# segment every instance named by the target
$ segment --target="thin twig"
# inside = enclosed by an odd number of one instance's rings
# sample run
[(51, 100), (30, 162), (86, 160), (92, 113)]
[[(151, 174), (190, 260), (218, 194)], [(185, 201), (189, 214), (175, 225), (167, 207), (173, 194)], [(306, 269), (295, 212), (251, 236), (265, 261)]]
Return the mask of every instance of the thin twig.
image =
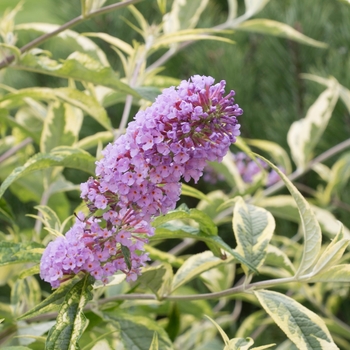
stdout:
[(0, 156), (0, 164), (10, 157), (18, 151), (23, 148), (29, 144), (33, 141), (32, 138), (29, 137), (25, 139), (17, 145), (13, 147), (4, 153)]
[[(136, 3), (143, 1), (144, 0), (126, 0), (128, 1), (120, 2), (107, 6), (92, 12), (86, 15), (85, 16), (81, 15), (69, 21), (50, 33), (47, 33), (37, 38), (20, 48), (21, 54), (41, 44), (49, 39), (66, 30), (72, 27), (77, 25), (86, 20), (90, 19), (94, 17), (117, 9), (123, 8)], [(6, 67), (15, 60), (15, 55), (11, 55), (4, 58), (0, 63), (0, 69)]]

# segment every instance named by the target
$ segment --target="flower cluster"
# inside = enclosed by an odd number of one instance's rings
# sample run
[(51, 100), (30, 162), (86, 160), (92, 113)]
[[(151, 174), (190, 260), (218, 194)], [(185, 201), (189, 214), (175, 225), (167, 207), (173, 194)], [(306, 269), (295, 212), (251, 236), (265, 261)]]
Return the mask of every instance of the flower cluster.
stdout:
[(96, 164), (96, 178), (91, 178), (81, 185), (81, 196), (87, 204), (90, 214), (85, 218), (81, 213), (77, 217), (76, 222), (66, 235), (50, 243), (45, 251), (41, 261), (41, 277), (55, 288), (64, 280), (81, 271), (85, 272), (106, 283), (111, 275), (118, 271), (124, 272), (129, 280), (135, 280), (148, 257), (143, 250), (143, 245), (154, 232), (150, 224), (152, 217), (166, 213), (174, 208), (180, 195), (180, 180), (188, 181), (192, 179), (197, 182), (201, 176), (207, 161), (221, 161), (229, 147), (240, 133), (236, 117), (244, 113), (234, 101), (234, 90), (225, 96), (225, 80), (215, 85), (213, 78), (195, 75), (188, 81), (182, 81), (179, 86), (166, 89), (149, 108), (139, 112), (128, 126), (126, 133), (104, 149), (102, 159)]

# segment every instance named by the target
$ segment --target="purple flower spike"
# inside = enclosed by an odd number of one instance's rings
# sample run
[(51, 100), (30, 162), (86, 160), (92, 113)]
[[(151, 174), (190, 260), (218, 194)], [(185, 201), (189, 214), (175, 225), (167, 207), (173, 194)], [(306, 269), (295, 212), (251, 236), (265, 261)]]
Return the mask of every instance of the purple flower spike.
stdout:
[(244, 113), (234, 101), (234, 90), (225, 96), (225, 80), (214, 85), (214, 78), (196, 75), (188, 81), (182, 81), (179, 86), (165, 89), (152, 105), (145, 110), (137, 113), (133, 121), (129, 124), (125, 134), (104, 149), (102, 153), (104, 157), (96, 163), (96, 178), (91, 178), (85, 183), (81, 184), (81, 196), (87, 204), (90, 214), (85, 218), (80, 214), (72, 228), (68, 231), (65, 237), (61, 237), (50, 243), (44, 253), (41, 262), (41, 278), (51, 283), (52, 287), (58, 287), (60, 283), (81, 271), (91, 274), (96, 279), (108, 282), (108, 277), (119, 271), (124, 272), (130, 281), (135, 280), (148, 259), (143, 247), (154, 231), (150, 223), (153, 217), (163, 214), (175, 208), (181, 189), (180, 181), (198, 181), (202, 174), (207, 161), (221, 161), (240, 132), (237, 117)]

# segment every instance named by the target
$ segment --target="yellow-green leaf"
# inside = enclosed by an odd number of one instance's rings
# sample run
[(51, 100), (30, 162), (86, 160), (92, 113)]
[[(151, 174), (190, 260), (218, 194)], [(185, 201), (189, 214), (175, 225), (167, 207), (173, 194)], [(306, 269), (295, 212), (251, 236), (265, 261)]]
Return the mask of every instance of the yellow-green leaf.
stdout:
[(275, 228), (275, 222), (273, 216), (269, 212), (264, 209), (245, 203), (243, 199), (239, 197), (234, 208), (234, 214), (232, 224), (237, 243), (237, 251), (257, 269), (263, 264), (267, 253), (267, 248)]
[(338, 100), (340, 91), (339, 84), (334, 78), (332, 84), (323, 92), (309, 109), (305, 117), (293, 123), (288, 132), (287, 139), (292, 155), (294, 161), (299, 169), (304, 169), (309, 161), (313, 156), (313, 151), (326, 128), (331, 117), (335, 105)]
[(314, 266), (315, 261), (316, 261), (321, 247), (322, 235), (319, 223), (309, 204), (292, 183), (285, 174), (280, 171), (276, 166), (263, 157), (256, 155), (272, 167), (279, 175), (285, 184), (292, 196), (298, 208), (304, 237), (304, 246), (302, 260), (297, 271), (296, 276), (302, 275), (304, 273)]
[(293, 299), (280, 293), (266, 290), (254, 291), (254, 293), (265, 310), (288, 337), (291, 341), (292, 340), (299, 350), (340, 350), (335, 344), (323, 320), (317, 315)]

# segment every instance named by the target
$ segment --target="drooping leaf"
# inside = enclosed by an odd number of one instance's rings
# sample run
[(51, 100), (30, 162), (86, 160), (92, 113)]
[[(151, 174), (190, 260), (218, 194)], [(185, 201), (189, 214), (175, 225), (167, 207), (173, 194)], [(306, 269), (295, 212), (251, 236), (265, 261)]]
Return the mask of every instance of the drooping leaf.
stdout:
[(292, 155), (294, 161), (299, 168), (304, 169), (313, 155), (313, 151), (320, 139), (327, 126), (336, 103), (338, 101), (340, 90), (338, 82), (334, 79), (332, 84), (323, 92), (309, 109), (305, 117), (293, 123), (288, 132), (287, 139)]
[(293, 28), (284, 23), (283, 23), (268, 19), (252, 19), (242, 23), (234, 29), (240, 30), (258, 33), (271, 35), (279, 37), (285, 38), (299, 42), (303, 44), (312, 46), (320, 48), (326, 48), (329, 46), (327, 44), (313, 39), (299, 32)]
[(64, 350), (79, 349), (78, 342), (87, 324), (87, 320), (83, 312), (83, 308), (92, 297), (91, 288), (91, 277), (87, 275), (87, 276), (73, 286), (66, 296), (61, 307), (56, 320), (56, 324), (50, 331), (47, 338), (45, 350)]
[(36, 263), (40, 262), (41, 257), (44, 250), (44, 247), (40, 244), (35, 242), (25, 243), (18, 243), (2, 241), (0, 244), (0, 266), (12, 264), (23, 263), (31, 262)]
[(153, 341), (154, 333), (157, 332), (158, 336), (158, 343), (159, 349), (166, 350), (174, 350), (173, 346), (164, 328), (159, 325), (149, 317), (137, 316), (125, 313), (106, 312), (102, 315), (107, 322), (118, 330), (122, 341), (126, 349), (141, 350), (149, 350), (150, 347)]
[(223, 260), (213, 255), (212, 251), (206, 251), (201, 253), (195, 254), (188, 258), (180, 268), (179, 268), (174, 276), (172, 283), (171, 290), (174, 290), (184, 284), (188, 282), (202, 273), (220, 265), (223, 263)]
[(319, 350), (339, 350), (335, 344), (323, 320), (317, 315), (293, 299), (280, 293), (266, 290), (254, 291), (254, 293), (265, 310), (275, 322), (294, 343), (300, 350), (318, 349)]
[(56, 166), (60, 166), (82, 170), (93, 175), (95, 171), (95, 158), (85, 151), (75, 148), (61, 146), (55, 148), (49, 153), (38, 153), (31, 158), (22, 166), (14, 169), (1, 185), (0, 190), (0, 198), (5, 191), (13, 182), (35, 170), (45, 169)]
[(273, 217), (269, 212), (264, 209), (245, 203), (243, 199), (239, 197), (234, 208), (234, 212), (232, 224), (237, 243), (237, 251), (257, 269), (263, 264), (267, 253), (267, 248), (275, 228), (275, 222)]
[(304, 239), (304, 248), (301, 262), (297, 271), (296, 276), (301, 275), (313, 267), (317, 259), (321, 247), (322, 235), (320, 227), (315, 215), (312, 210), (309, 204), (292, 183), (285, 174), (284, 174), (274, 165), (266, 159), (260, 156), (255, 155), (265, 161), (271, 167), (276, 171), (284, 182), (287, 188), (291, 194), (297, 205), (300, 217)]

